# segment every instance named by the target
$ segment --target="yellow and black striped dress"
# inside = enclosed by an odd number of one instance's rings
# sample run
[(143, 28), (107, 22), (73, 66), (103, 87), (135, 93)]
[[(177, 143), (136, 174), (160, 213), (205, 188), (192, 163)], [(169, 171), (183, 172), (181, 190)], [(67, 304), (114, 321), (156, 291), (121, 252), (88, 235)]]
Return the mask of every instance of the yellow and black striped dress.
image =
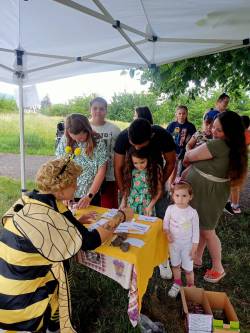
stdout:
[[(49, 328), (56, 331), (59, 327), (58, 310), (58, 296), (60, 288), (60, 280), (63, 275), (65, 281), (63, 283), (67, 284), (67, 275), (63, 263), (64, 259), (69, 259), (79, 250), (79, 246), (74, 246), (73, 251), (71, 243), (76, 242), (77, 236), (81, 241), (80, 247), (84, 249), (92, 249), (100, 245), (100, 239), (99, 234), (88, 232), (72, 215), (63, 205), (59, 205), (52, 195), (39, 195), (39, 193), (32, 192), (31, 198), (26, 198), (24, 208), (20, 210), (23, 214), (15, 213), (12, 208), (4, 217), (4, 227), (0, 237), (0, 328), (5, 330), (14, 331), (37, 331), (43, 328)], [(57, 215), (53, 215), (48, 218), (44, 216), (40, 217), (41, 213), (37, 212), (37, 206), (41, 206), (43, 210), (49, 207), (57, 211)], [(61, 214), (67, 217), (67, 228), (61, 228), (59, 221), (55, 221), (56, 217)], [(74, 332), (70, 324), (65, 324), (65, 329), (61, 328), (61, 332)], [(76, 227), (79, 236), (73, 233), (71, 238), (65, 233)], [(84, 237), (87, 241), (84, 247), (82, 240)], [(64, 302), (68, 309), (68, 298)], [(66, 248), (65, 252), (63, 249), (64, 245)]]

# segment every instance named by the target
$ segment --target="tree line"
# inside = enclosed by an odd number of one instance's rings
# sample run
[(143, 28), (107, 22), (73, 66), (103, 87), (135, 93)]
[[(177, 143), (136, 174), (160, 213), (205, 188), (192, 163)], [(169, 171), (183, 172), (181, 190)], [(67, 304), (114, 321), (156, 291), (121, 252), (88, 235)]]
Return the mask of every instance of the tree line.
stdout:
[[(148, 106), (153, 114), (154, 122), (158, 124), (166, 124), (174, 119), (175, 110), (177, 105), (183, 104), (188, 106), (189, 112), (189, 118), (196, 126), (200, 126), (202, 117), (205, 111), (214, 106), (217, 98), (222, 91), (216, 90), (214, 92), (203, 96), (199, 96), (194, 99), (190, 99), (187, 95), (181, 95), (175, 99), (166, 98), (168, 97), (163, 94), (159, 95), (153, 92), (143, 93), (125, 93), (114, 94), (108, 107), (108, 119), (113, 120), (127, 122), (133, 121), (134, 111), (137, 106)], [(91, 95), (76, 97), (70, 100), (65, 104), (51, 104), (47, 95), (44, 102), (42, 100), (40, 113), (47, 116), (60, 116), (62, 118), (71, 113), (81, 113), (89, 117), (89, 102), (95, 97), (95, 93)], [(241, 91), (240, 98), (233, 96), (230, 101), (229, 109), (244, 114), (250, 115), (250, 98), (248, 93)], [(15, 100), (2, 96), (0, 98), (0, 113), (18, 112)]]

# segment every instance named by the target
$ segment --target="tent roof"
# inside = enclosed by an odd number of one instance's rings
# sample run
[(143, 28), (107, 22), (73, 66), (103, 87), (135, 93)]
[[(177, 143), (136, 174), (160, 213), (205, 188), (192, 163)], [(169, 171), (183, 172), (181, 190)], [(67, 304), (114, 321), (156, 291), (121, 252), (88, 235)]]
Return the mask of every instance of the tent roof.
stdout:
[[(15, 83), (15, 71), (24, 72), (24, 84), (30, 84), (47, 81), (80, 74), (135, 67), (140, 68), (168, 63), (178, 60), (242, 47), (249, 42), (250, 30), (250, 0), (244, 0), (147, 0), (39, 0), (0, 0), (0, 81)], [(23, 67), (15, 67), (17, 49), (24, 50)]]

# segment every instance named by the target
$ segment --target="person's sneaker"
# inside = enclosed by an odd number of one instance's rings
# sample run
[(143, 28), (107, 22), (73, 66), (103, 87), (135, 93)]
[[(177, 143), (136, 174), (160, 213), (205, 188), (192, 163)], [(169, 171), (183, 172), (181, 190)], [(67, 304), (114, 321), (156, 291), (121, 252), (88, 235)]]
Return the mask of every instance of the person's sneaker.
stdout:
[(168, 293), (168, 296), (172, 298), (176, 298), (180, 291), (180, 287), (181, 288), (178, 284), (174, 283)]
[(164, 279), (172, 279), (172, 271), (170, 267), (169, 262), (167, 262), (167, 263), (159, 265), (160, 273), (161, 278)]
[(242, 213), (241, 209), (239, 205), (233, 206), (232, 204), (232, 207), (234, 214), (241, 214)]
[(231, 203), (228, 201), (225, 206), (223, 210), (225, 213), (232, 215), (234, 215), (234, 212), (232, 206), (231, 208)]

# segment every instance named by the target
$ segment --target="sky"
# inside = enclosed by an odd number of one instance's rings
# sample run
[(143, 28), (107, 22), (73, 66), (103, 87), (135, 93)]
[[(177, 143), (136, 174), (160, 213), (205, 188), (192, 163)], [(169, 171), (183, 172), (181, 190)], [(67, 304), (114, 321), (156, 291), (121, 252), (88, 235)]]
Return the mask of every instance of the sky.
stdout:
[[(121, 75), (121, 71), (114, 71), (110, 72), (106, 72), (82, 75), (65, 79), (58, 80), (45, 83), (37, 84), (36, 87), (40, 101), (47, 94), (53, 104), (60, 103), (64, 103), (76, 96), (89, 95), (95, 93), (104, 98), (109, 102), (111, 101), (111, 97), (116, 93), (120, 93), (125, 91), (129, 93), (147, 91), (148, 87), (147, 85), (141, 85), (139, 79), (131, 79), (129, 75)], [(12, 85), (0, 82), (0, 93), (12, 95), (16, 96), (16, 87)]]

